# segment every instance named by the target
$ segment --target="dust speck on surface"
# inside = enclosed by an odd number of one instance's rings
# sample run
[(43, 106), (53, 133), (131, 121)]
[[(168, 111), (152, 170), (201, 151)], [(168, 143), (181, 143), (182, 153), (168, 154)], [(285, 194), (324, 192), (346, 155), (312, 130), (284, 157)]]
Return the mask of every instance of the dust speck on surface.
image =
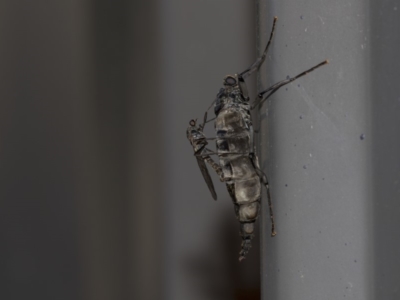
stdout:
[(361, 134), (360, 136), (360, 140), (364, 140), (365, 138), (365, 134)]

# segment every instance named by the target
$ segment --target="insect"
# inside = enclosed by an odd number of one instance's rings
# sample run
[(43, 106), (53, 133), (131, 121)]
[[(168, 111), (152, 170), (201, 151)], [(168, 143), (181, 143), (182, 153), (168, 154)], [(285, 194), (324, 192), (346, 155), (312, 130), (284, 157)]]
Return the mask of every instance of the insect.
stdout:
[[(204, 179), (214, 199), (218, 199), (207, 166), (207, 162), (218, 175), (221, 181), (225, 183), (233, 202), (236, 216), (240, 223), (240, 233), (242, 240), (239, 261), (243, 260), (249, 252), (254, 235), (255, 223), (259, 213), (261, 197), (261, 183), (266, 187), (271, 224), (271, 236), (276, 236), (274, 217), (268, 179), (266, 175), (260, 168), (255, 149), (253, 124), (250, 111), (260, 106), (273, 94), (280, 88), (285, 85), (328, 63), (327, 60), (293, 77), (277, 82), (270, 87), (260, 92), (254, 101), (250, 103), (245, 79), (260, 68), (265, 59), (274, 34), (277, 18), (275, 16), (268, 42), (261, 56), (248, 68), (242, 72), (234, 75), (227, 75), (223, 81), (223, 85), (212, 104), (205, 113), (203, 122), (197, 126), (197, 120), (190, 120), (187, 132), (187, 136), (194, 150), (194, 154), (196, 158)], [(203, 131), (206, 124), (214, 119), (216, 138), (207, 138)], [(216, 152), (207, 148), (208, 140), (216, 140)], [(216, 118), (208, 120), (207, 115), (213, 105)], [(215, 154), (219, 160), (218, 164), (210, 157)]]

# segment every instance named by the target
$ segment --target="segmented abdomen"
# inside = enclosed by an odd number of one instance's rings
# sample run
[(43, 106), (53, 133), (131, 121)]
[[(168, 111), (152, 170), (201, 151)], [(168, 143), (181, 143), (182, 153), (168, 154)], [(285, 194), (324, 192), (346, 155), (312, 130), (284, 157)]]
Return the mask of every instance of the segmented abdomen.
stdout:
[(221, 167), (231, 196), (236, 207), (235, 211), (240, 222), (249, 222), (254, 221), (257, 217), (259, 206), (261, 185), (259, 178), (254, 168), (250, 155), (252, 151), (250, 126), (245, 121), (244, 113), (238, 108), (231, 107), (220, 111), (216, 119), (215, 124), (217, 135), (216, 145)]

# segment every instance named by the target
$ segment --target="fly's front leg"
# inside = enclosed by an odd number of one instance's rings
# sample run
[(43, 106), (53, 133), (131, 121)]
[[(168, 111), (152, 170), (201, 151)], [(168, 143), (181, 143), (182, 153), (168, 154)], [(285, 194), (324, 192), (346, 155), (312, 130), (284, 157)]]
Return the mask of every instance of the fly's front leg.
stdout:
[(264, 50), (262, 55), (247, 69), (239, 74), (239, 77), (245, 78), (251, 75), (254, 71), (258, 70), (261, 65), (264, 61), (266, 57), (268, 49), (271, 43), (274, 33), (277, 17), (274, 17), (273, 24), (269, 40)]
[(241, 93), (245, 101), (249, 101), (248, 91), (247, 86), (244, 79), (249, 76), (255, 71), (257, 71), (265, 60), (268, 50), (269, 47), (271, 43), (274, 33), (277, 17), (274, 17), (273, 25), (272, 28), (269, 40), (264, 50), (262, 55), (248, 68), (244, 71), (239, 74), (238, 75), (239, 86), (241, 91)]
[(272, 202), (270, 192), (268, 179), (265, 173), (261, 170), (259, 166), (258, 157), (254, 154), (253, 153), (252, 158), (253, 164), (256, 172), (261, 181), (265, 186), (266, 187), (269, 210), (272, 227), (271, 228), (271, 235), (272, 237), (276, 235), (277, 233), (275, 230), (275, 226), (273, 210)]

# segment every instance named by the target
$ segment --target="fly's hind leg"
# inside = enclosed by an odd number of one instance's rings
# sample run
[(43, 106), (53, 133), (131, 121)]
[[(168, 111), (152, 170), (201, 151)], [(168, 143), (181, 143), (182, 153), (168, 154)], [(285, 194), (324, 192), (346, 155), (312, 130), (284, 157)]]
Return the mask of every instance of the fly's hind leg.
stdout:
[(258, 158), (254, 153), (252, 156), (253, 167), (254, 165), (255, 170), (261, 181), (265, 186), (266, 187), (268, 203), (269, 207), (270, 218), (272, 227), (271, 228), (271, 236), (274, 237), (277, 233), (275, 230), (275, 226), (273, 210), (272, 202), (270, 192), (268, 179), (265, 173), (261, 170), (259, 166)]
[(264, 61), (265, 59), (274, 34), (277, 18), (275, 15), (273, 22), (272, 29), (271, 31), (269, 40), (261, 56), (248, 68), (244, 71), (239, 74), (239, 77), (244, 78), (245, 78), (251, 75), (254, 71), (258, 70), (261, 65)]

